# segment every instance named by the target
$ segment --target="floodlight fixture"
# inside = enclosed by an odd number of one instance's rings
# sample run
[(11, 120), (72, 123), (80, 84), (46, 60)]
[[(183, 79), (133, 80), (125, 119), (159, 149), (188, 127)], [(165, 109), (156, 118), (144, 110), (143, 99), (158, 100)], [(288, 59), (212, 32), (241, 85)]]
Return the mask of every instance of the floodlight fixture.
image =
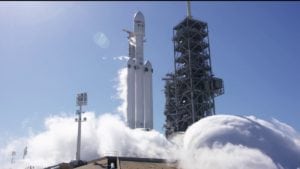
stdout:
[(78, 94), (77, 95), (77, 101), (76, 99), (77, 103), (77, 106), (82, 106), (87, 105), (87, 93), (80, 93)]

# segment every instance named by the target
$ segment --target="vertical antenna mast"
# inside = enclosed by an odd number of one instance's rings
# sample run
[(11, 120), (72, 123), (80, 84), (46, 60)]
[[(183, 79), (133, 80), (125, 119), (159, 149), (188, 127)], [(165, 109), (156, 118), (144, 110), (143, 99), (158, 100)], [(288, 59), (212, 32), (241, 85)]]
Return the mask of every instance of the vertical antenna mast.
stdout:
[(187, 3), (187, 17), (191, 18), (191, 12), (190, 1), (188, 0)]

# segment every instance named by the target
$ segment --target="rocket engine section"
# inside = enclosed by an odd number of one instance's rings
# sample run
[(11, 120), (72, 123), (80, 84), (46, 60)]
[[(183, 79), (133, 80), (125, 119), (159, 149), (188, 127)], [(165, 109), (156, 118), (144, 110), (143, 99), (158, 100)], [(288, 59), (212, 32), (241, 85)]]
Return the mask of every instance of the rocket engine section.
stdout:
[(127, 123), (130, 128), (140, 128), (153, 129), (153, 107), (152, 84), (152, 75), (153, 71), (151, 63), (147, 60), (144, 64), (144, 48), (145, 26), (145, 22), (143, 14), (140, 11), (134, 14), (134, 31), (132, 32), (127, 30), (123, 30), (129, 34), (128, 38), (129, 44), (129, 59), (127, 63)]

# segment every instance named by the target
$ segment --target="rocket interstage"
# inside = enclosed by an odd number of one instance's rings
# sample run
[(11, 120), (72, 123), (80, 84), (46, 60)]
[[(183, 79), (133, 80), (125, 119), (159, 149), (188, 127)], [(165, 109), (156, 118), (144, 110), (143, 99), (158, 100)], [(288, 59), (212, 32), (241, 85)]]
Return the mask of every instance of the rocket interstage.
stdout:
[(143, 15), (140, 11), (134, 14), (134, 30), (133, 32), (125, 30), (129, 35), (128, 37), (129, 47), (129, 59), (127, 63), (127, 123), (130, 128), (140, 128), (153, 129), (153, 106), (152, 83), (152, 77), (153, 69), (151, 63), (147, 60), (144, 64), (144, 54), (143, 50), (145, 33), (145, 20)]

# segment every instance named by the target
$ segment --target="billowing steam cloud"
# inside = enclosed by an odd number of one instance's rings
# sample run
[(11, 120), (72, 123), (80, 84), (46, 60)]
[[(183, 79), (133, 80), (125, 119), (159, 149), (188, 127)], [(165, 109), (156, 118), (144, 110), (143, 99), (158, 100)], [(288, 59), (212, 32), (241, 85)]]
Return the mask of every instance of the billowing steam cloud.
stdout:
[[(105, 155), (133, 156), (138, 157), (165, 157), (165, 149), (171, 145), (164, 137), (163, 135), (156, 131), (152, 131), (148, 132), (137, 129), (138, 130), (132, 130), (126, 127), (125, 123), (121, 121), (119, 116), (108, 114), (96, 117), (95, 113), (89, 112), (83, 115), (89, 120), (82, 125), (82, 160), (88, 160), (95, 159)], [(46, 130), (36, 135), (29, 138), (16, 141), (11, 143), (0, 151), (1, 158), (4, 157), (1, 162), (4, 164), (3, 169), (10, 168), (22, 169), (30, 165), (43, 168), (47, 166), (62, 162), (68, 162), (75, 159), (77, 127), (73, 116), (54, 116), (46, 119), (45, 124)], [(20, 157), (16, 159), (14, 164), (10, 165), (11, 159), (11, 152), (14, 150), (21, 150), (17, 153), (23, 153), (22, 149), (28, 144), (28, 155), (23, 159)]]
[[(118, 109), (124, 113), (119, 115), (106, 114), (99, 116), (92, 112), (85, 113), (84, 115), (88, 120), (82, 126), (82, 160), (89, 160), (95, 159), (105, 155), (133, 156), (140, 157), (163, 158), (173, 161), (177, 161), (178, 166), (183, 169), (214, 169), (218, 168), (227, 169), (300, 169), (300, 135), (291, 127), (274, 119), (270, 122), (256, 118), (252, 116), (246, 116), (218, 115), (205, 118), (192, 125), (186, 132), (175, 136), (169, 141), (160, 133), (154, 130), (149, 132), (138, 129), (133, 130), (127, 127), (123, 120), (126, 104), (126, 69), (119, 70), (119, 78), (118, 95), (124, 101)], [(40, 168), (56, 164), (62, 162), (68, 162), (75, 159), (77, 126), (74, 120), (74, 116), (60, 115), (49, 117), (45, 120), (45, 131), (39, 133), (26, 138), (22, 138), (14, 140), (4, 147), (0, 148), (0, 157), (1, 169), (23, 169), (30, 165)], [(11, 165), (11, 155), (14, 150), (16, 151), (15, 162)], [(28, 152), (23, 160), (23, 149), (28, 145)]]
[[(89, 112), (84, 115), (89, 119), (83, 124), (82, 147), (82, 158), (85, 160), (95, 159), (105, 155), (112, 155), (142, 157), (161, 158), (165, 158), (173, 161), (177, 160), (179, 166), (184, 169), (196, 168), (207, 169), (223, 168), (224, 169), (236, 169), (240, 168), (247, 169), (259, 168), (268, 169), (297, 169), (300, 165), (300, 138), (298, 133), (294, 129), (287, 125), (276, 120), (269, 122), (253, 117), (243, 117), (227, 115), (218, 115), (205, 118), (194, 124), (183, 134), (175, 136), (170, 142), (161, 134), (154, 130), (149, 132), (138, 129), (133, 130), (128, 128), (118, 115), (106, 114), (98, 117), (93, 113)], [(0, 150), (3, 165), (3, 169), (10, 168), (22, 169), (30, 165), (43, 167), (61, 162), (68, 162), (75, 158), (76, 140), (76, 124), (73, 117), (69, 116), (56, 116), (45, 119), (46, 130), (29, 138), (16, 140)], [(20, 157), (11, 167), (10, 160), (11, 151), (19, 149), (28, 145), (28, 155), (23, 159)]]
[[(253, 117), (243, 117), (227, 115), (218, 115), (205, 118), (191, 126), (184, 134), (176, 136), (170, 142), (161, 134), (154, 130), (149, 132), (138, 129), (133, 130), (128, 128), (119, 116), (108, 114), (97, 116), (93, 113), (89, 112), (84, 115), (89, 119), (83, 124), (82, 143), (82, 158), (85, 160), (95, 159), (105, 155), (112, 155), (142, 157), (161, 158), (165, 158), (171, 160), (177, 160), (180, 167), (184, 169), (196, 168), (207, 169), (221, 168), (228, 169), (242, 168), (245, 169), (262, 168), (267, 169), (296, 169), (300, 167), (300, 138), (298, 133), (294, 129), (287, 125), (276, 120), (269, 122)], [(69, 116), (53, 116), (45, 120), (45, 131), (31, 137), (14, 141), (5, 147), (1, 149), (0, 156), (5, 158), (2, 159), (3, 169), (10, 168), (24, 168), (30, 165), (43, 167), (62, 162), (68, 162), (75, 158), (76, 144), (76, 124), (73, 117)], [(10, 164), (11, 151), (20, 149), (28, 145), (28, 155), (23, 159), (19, 157), (14, 164)]]
[(269, 122), (251, 116), (247, 117), (243, 117), (227, 115), (218, 115), (209, 117), (203, 119), (191, 126), (182, 137), (183, 140), (180, 148), (176, 150), (177, 152), (174, 158), (179, 159), (179, 164), (182, 168), (211, 169), (217, 168), (234, 169), (242, 168), (245, 169), (261, 168), (268, 169), (283, 169), (281, 168), (291, 169), (300, 167), (300, 136), (294, 129), (287, 125), (276, 120)]
[(126, 120), (127, 118), (127, 113), (126, 115), (127, 109), (126, 110), (127, 106), (127, 68), (123, 68), (118, 71), (118, 84), (116, 90), (117, 88), (117, 98), (121, 100), (122, 102), (118, 108), (117, 107), (118, 112), (120, 112)]

